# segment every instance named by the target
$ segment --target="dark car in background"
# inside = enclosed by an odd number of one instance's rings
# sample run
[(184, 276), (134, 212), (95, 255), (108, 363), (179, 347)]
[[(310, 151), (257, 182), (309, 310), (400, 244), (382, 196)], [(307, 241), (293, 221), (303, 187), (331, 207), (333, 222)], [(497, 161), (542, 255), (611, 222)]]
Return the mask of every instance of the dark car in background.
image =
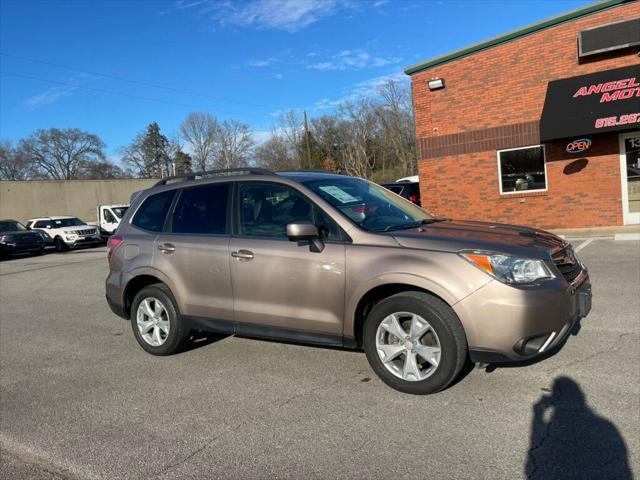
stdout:
[(418, 182), (397, 182), (395, 183), (387, 183), (380, 185), (399, 195), (417, 205), (421, 207), (420, 191)]
[(10, 255), (23, 253), (42, 254), (45, 247), (44, 236), (39, 232), (29, 230), (19, 222), (11, 219), (0, 220), (0, 256), (4, 257)]

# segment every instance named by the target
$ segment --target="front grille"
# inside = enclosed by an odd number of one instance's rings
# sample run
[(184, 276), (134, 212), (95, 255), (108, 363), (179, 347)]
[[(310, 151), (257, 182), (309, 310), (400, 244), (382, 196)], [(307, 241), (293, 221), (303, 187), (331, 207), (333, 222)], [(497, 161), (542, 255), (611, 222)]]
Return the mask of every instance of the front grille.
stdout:
[(573, 283), (580, 274), (582, 270), (582, 267), (576, 258), (571, 248), (566, 248), (553, 255), (553, 258), (557, 268), (563, 276), (569, 283)]
[(78, 234), (81, 235), (91, 235), (95, 234), (95, 230), (93, 229), (86, 229), (82, 230), (78, 230), (74, 232)]

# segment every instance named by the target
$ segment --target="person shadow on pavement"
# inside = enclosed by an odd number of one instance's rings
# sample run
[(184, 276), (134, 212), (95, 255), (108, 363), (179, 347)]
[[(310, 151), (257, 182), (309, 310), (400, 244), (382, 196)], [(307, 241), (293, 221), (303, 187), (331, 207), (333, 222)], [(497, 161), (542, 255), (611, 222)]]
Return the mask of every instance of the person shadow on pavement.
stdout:
[(633, 480), (633, 476), (628, 462), (627, 449), (623, 438), (613, 423), (593, 412), (586, 403), (585, 396), (578, 384), (568, 377), (558, 377), (554, 382), (551, 395), (543, 395), (533, 407), (533, 416), (529, 451), (525, 469), (526, 478), (533, 480), (574, 479), (578, 480), (599, 479)]

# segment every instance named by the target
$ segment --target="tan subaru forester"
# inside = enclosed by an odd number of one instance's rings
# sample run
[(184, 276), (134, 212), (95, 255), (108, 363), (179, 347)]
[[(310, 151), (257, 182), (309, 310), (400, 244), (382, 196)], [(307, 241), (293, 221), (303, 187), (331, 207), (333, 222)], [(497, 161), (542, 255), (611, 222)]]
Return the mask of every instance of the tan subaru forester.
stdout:
[(155, 356), (177, 353), (195, 330), (359, 349), (363, 348), (374, 371), (386, 384), (405, 393), (426, 394), (442, 390), (456, 378), (466, 361), (482, 363), (513, 362), (545, 354), (563, 343), (578, 320), (587, 315), (591, 307), (591, 290), (587, 271), (567, 242), (548, 232), (517, 226), (438, 218), (397, 195), (369, 181), (338, 174), (306, 171), (274, 173), (259, 169), (215, 171), (164, 180), (153, 187), (134, 195), (130, 209), (107, 245), (110, 270), (106, 283), (106, 298), (114, 313), (131, 321), (133, 332), (141, 347)]

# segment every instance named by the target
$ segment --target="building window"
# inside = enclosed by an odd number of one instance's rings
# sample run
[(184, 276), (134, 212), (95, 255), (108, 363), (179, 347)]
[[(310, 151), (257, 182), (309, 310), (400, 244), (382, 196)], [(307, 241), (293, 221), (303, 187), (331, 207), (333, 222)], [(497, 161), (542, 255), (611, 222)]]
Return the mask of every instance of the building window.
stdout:
[(544, 149), (543, 145), (497, 151), (498, 161), (500, 188), (500, 193), (505, 194), (522, 192), (543, 191), (547, 190), (546, 175), (546, 167)]

